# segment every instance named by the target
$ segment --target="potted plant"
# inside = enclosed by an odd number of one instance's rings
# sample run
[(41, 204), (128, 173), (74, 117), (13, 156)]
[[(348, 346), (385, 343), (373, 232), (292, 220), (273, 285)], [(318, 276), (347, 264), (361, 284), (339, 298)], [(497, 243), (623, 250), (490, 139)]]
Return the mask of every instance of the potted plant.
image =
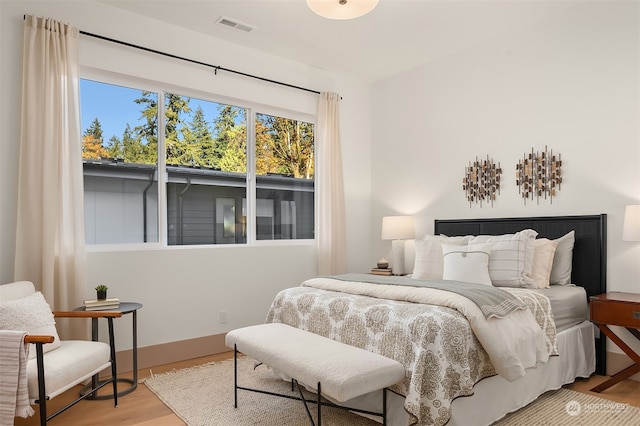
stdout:
[(107, 298), (107, 293), (108, 287), (105, 285), (101, 284), (97, 286), (96, 285), (95, 289), (97, 293), (97, 299), (101, 300)]

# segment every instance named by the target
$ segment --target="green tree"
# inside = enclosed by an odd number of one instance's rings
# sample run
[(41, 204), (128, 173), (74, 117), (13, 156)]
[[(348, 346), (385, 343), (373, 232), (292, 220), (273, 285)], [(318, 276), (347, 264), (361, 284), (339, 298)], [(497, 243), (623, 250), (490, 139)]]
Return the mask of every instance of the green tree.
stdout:
[(113, 159), (124, 160), (124, 147), (122, 141), (115, 135), (110, 138), (106, 148), (108, 153), (109, 158)]
[(188, 115), (191, 111), (189, 106), (190, 98), (172, 94), (166, 94), (165, 99), (165, 134), (166, 158), (167, 164), (176, 165), (195, 165), (193, 161), (193, 151), (184, 140), (180, 138), (180, 134), (184, 130), (185, 124), (184, 115)]
[(100, 121), (96, 117), (94, 120), (85, 131), (84, 136), (92, 136), (96, 141), (100, 141), (102, 144), (103, 138), (103, 132)]
[(165, 96), (165, 115), (166, 119), (165, 124), (165, 130), (166, 138), (173, 138), (178, 141), (178, 134), (180, 127), (184, 125), (183, 114), (188, 114), (192, 111), (189, 106), (190, 98), (167, 93)]
[(226, 137), (227, 147), (221, 159), (219, 160), (218, 167), (223, 171), (242, 173), (246, 173), (247, 169), (246, 146), (246, 125), (241, 126), (235, 126), (233, 129), (226, 132)]
[(184, 148), (186, 156), (185, 159), (191, 164), (207, 168), (213, 168), (213, 141), (212, 132), (207, 122), (203, 109), (199, 105), (194, 112), (192, 119), (187, 126), (183, 126), (181, 132), (183, 136)]
[(143, 106), (142, 115), (146, 122), (133, 128), (135, 139), (140, 142), (140, 153), (135, 153), (132, 157), (127, 156), (126, 147), (125, 150), (125, 161), (129, 161), (131, 157), (136, 163), (149, 164), (157, 164), (157, 149), (158, 145), (157, 136), (157, 114), (158, 110), (157, 101), (157, 97), (155, 93), (147, 91), (141, 91), (141, 97), (135, 100), (136, 103)]
[(212, 141), (212, 132), (207, 122), (204, 111), (199, 105), (193, 113), (192, 119), (189, 123), (183, 130), (184, 139), (189, 143), (197, 143), (205, 141)]
[(144, 149), (140, 140), (135, 136), (135, 132), (128, 123), (127, 124), (122, 136), (123, 158), (125, 162), (136, 163), (143, 163), (142, 157), (144, 152)]
[[(212, 160), (213, 166), (225, 171), (233, 171), (246, 172), (246, 114), (245, 109), (228, 105), (218, 104), (218, 115), (214, 122), (214, 139)], [(233, 159), (233, 152), (239, 155), (244, 152), (245, 163), (242, 170), (237, 169), (241, 158)], [(227, 160), (221, 162), (225, 156)], [(231, 152), (226, 152), (231, 148)]]

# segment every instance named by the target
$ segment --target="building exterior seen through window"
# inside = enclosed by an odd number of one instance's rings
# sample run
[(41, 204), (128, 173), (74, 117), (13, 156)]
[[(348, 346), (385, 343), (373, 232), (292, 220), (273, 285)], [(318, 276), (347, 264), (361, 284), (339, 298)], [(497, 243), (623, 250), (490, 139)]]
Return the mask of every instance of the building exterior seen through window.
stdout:
[[(87, 244), (113, 244), (151, 242), (163, 242), (159, 229), (166, 220), (166, 245), (241, 244), (254, 240), (314, 239), (314, 161), (314, 124), (247, 108), (188, 97), (181, 94), (149, 91), (83, 79), (81, 85), (85, 219)], [(253, 237), (249, 238), (250, 223), (255, 223)]]

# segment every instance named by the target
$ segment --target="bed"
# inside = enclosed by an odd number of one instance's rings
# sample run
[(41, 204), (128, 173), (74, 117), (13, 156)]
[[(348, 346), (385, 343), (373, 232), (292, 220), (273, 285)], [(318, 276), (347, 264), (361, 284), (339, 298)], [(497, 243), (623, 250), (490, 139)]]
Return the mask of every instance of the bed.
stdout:
[[(281, 322), (379, 353), (404, 363), (407, 373), (405, 381), (393, 387), (389, 402), (389, 425), (421, 424), (474, 425), (489, 424), (535, 400), (539, 395), (597, 371), (603, 375), (605, 347), (603, 338), (596, 338), (594, 328), (588, 320), (587, 300), (589, 296), (606, 292), (606, 215), (527, 218), (435, 220), (433, 246), (458, 253), (461, 247), (475, 247), (459, 257), (466, 260), (494, 256), (489, 268), (494, 285), (504, 285), (498, 292), (490, 285), (469, 285), (471, 291), (494, 292), (505, 298), (489, 304), (486, 300), (471, 302), (463, 295), (442, 291), (442, 285), (450, 285), (453, 281), (441, 281), (414, 269), (414, 277), (397, 278), (351, 275), (336, 277), (320, 277), (306, 281), (299, 287), (284, 290), (276, 296), (268, 313), (267, 322)], [(511, 279), (523, 280), (522, 270), (504, 272), (506, 263), (522, 266), (531, 262), (532, 239), (547, 245), (551, 239), (558, 248), (555, 260), (565, 262), (554, 266), (551, 275), (564, 268), (564, 284), (542, 289), (512, 285)], [(349, 401), (348, 406), (372, 411), (380, 406), (381, 391)], [(445, 263), (445, 280), (461, 267)], [(503, 335), (515, 335), (520, 341), (516, 344), (509, 343)], [(497, 264), (501, 246), (509, 256)], [(503, 247), (517, 247), (517, 257)], [(519, 305), (507, 312), (501, 313), (504, 306)], [(569, 248), (569, 257), (559, 255), (561, 244), (565, 254)], [(441, 245), (440, 235), (447, 236)], [(481, 273), (470, 268), (469, 273)], [(573, 240), (569, 247), (567, 236)]]

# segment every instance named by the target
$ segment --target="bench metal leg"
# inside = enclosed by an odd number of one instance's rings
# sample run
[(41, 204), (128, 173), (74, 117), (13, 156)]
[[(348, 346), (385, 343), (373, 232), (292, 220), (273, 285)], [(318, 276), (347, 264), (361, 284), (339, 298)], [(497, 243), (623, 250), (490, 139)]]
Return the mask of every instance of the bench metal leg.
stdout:
[[(317, 385), (316, 399), (309, 399), (305, 398), (301, 387), (298, 381), (292, 378), (291, 381), (292, 392), (294, 389), (294, 385), (297, 386), (299, 397), (277, 393), (259, 389), (243, 387), (238, 385), (238, 349), (234, 343), (234, 408), (238, 408), (238, 389), (243, 390), (302, 401), (304, 405), (308, 417), (312, 426), (321, 426), (322, 422), (322, 406), (327, 406), (340, 409), (382, 417), (382, 423), (386, 426), (387, 422), (387, 388), (383, 388), (383, 407), (382, 412), (376, 412), (337, 405), (329, 401), (322, 402), (322, 394), (321, 381)], [(317, 405), (317, 425), (307, 404), (314, 403)]]
[[(300, 397), (300, 399), (303, 403), (305, 410), (310, 421), (312, 426), (316, 426), (311, 414), (311, 413), (308, 406), (307, 400), (304, 396), (302, 389), (298, 381), (294, 379), (292, 379), (292, 383), (295, 382), (295, 384), (299, 393)], [(318, 415), (320, 415), (320, 404), (318, 404)], [(318, 417), (318, 424), (317, 426), (320, 426), (320, 417)], [(319, 398), (318, 396), (318, 400), (319, 402)]]
[(383, 422), (383, 426), (386, 426), (387, 424), (387, 388), (384, 388), (383, 391), (383, 412), (382, 416)]
[(321, 426), (321, 410), (322, 406), (321, 397), (321, 384), (322, 383), (318, 382), (317, 387), (317, 426)]
[(234, 343), (234, 408), (237, 408), (238, 404), (238, 400), (237, 393), (238, 395), (237, 378), (238, 374), (237, 369), (237, 356), (238, 350), (237, 352), (237, 347)]

